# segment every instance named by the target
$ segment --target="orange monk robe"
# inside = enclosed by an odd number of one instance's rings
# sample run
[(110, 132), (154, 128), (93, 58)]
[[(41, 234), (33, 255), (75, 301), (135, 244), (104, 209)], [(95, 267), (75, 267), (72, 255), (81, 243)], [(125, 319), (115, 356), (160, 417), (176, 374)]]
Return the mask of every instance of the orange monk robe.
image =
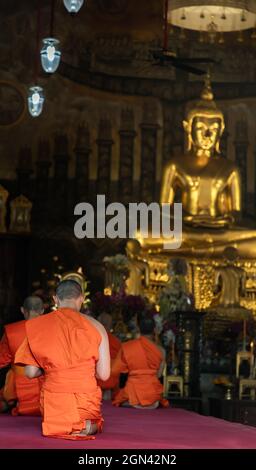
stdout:
[(119, 390), (114, 396), (112, 404), (118, 406), (127, 401), (132, 406), (138, 405), (143, 406), (149, 406), (158, 401), (164, 406), (168, 406), (168, 401), (163, 399), (163, 387), (158, 378), (158, 373), (160, 366), (164, 359), (161, 351), (156, 345), (145, 337), (141, 336), (140, 338), (123, 343), (121, 348), (113, 364), (112, 370), (112, 374), (129, 373), (125, 387)]
[[(5, 385), (0, 390), (0, 412), (7, 411), (12, 402), (17, 400), (17, 396), (15, 384), (15, 378), (12, 368), (7, 373), (5, 379)], [(12, 357), (7, 339), (5, 332), (0, 342), (0, 368), (8, 366), (12, 363)]]
[[(108, 330), (107, 332), (109, 341), (109, 345), (111, 362), (111, 368), (113, 363), (113, 362), (117, 355), (120, 349), (122, 344), (120, 340), (110, 332)], [(116, 388), (119, 382), (119, 376), (111, 374), (109, 378), (109, 379), (105, 381), (99, 380), (98, 381), (99, 386), (104, 390), (108, 390)]]
[(0, 368), (12, 365), (6, 376), (5, 384), (2, 390), (2, 398), (8, 403), (14, 400), (18, 401), (17, 406), (12, 409), (12, 415), (40, 415), (40, 390), (42, 379), (33, 379), (32, 381), (25, 376), (24, 367), (19, 367), (14, 365), (15, 353), (23, 341), (26, 336), (26, 331), (25, 327), (26, 321), (21, 321), (5, 326), (5, 332), (0, 343)]
[(15, 363), (35, 366), (43, 369), (45, 378), (41, 393), (41, 409), (43, 418), (42, 431), (44, 436), (72, 439), (94, 439), (94, 436), (76, 436), (70, 434), (73, 432), (79, 432), (85, 428), (85, 421), (90, 420), (98, 425), (98, 431), (102, 428), (103, 419), (101, 413), (101, 390), (96, 381), (96, 363), (98, 359), (98, 352), (101, 341), (101, 335), (91, 322), (83, 315), (68, 308), (61, 308), (46, 315), (30, 320), (26, 324), (27, 338), (16, 353)]

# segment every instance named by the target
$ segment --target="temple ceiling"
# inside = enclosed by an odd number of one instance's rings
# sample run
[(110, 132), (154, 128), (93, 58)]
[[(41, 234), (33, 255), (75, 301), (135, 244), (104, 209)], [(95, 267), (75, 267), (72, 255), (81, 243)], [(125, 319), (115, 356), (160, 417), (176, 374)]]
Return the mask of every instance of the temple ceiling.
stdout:
[[(194, 75), (178, 70), (171, 66), (158, 67), (152, 57), (152, 50), (161, 47), (162, 39), (162, 12), (161, 3), (157, 0), (106, 0), (87, 0), (79, 14), (73, 17), (68, 14), (61, 2), (57, 2), (54, 26), (55, 35), (60, 39), (64, 64), (61, 69), (61, 73), (70, 79), (98, 88), (99, 86), (104, 89), (104, 76), (110, 77), (113, 83), (113, 77), (125, 78), (127, 83), (130, 79), (146, 79), (164, 82), (194, 82), (202, 79)], [(32, 80), (34, 64), (37, 4), (37, 0), (23, 1), (11, 0), (0, 5), (0, 62), (2, 79), (14, 77), (26, 84)], [(210, 57), (216, 61), (212, 71), (214, 81), (222, 83), (255, 83), (255, 66), (256, 40), (251, 40), (249, 32), (244, 34), (243, 42), (238, 44), (236, 35), (228, 35), (225, 44), (200, 42), (197, 33), (190, 32), (182, 39), (177, 28), (169, 38), (169, 47), (180, 57)], [(49, 36), (50, 14), (50, 1), (46, 0), (42, 3), (40, 37)], [(122, 88), (122, 85), (111, 84), (113, 88)], [(249, 91), (254, 97), (254, 89)]]

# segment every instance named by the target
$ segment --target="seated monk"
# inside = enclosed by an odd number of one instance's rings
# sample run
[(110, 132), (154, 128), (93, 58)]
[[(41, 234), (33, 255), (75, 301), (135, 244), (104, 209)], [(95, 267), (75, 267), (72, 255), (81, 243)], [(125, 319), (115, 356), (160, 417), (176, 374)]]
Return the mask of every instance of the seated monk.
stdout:
[[(107, 332), (109, 343), (110, 356), (111, 360), (111, 364), (112, 364), (118, 353), (121, 347), (121, 342), (116, 336), (111, 333), (112, 325), (112, 318), (110, 314), (104, 312), (98, 316), (98, 320), (105, 328)], [(103, 398), (107, 399), (109, 395), (107, 392), (111, 391), (116, 389), (119, 383), (119, 377), (115, 375), (115, 377), (112, 373), (107, 381), (103, 381), (99, 380), (98, 383), (104, 392)]]
[(163, 390), (163, 386), (158, 378), (162, 376), (165, 360), (165, 352), (162, 347), (156, 344), (154, 339), (155, 335), (155, 322), (151, 315), (149, 316), (142, 316), (138, 318), (138, 324), (141, 336), (137, 339), (131, 340), (123, 344), (112, 366), (112, 375), (118, 375), (121, 373), (129, 373), (125, 387), (119, 390), (114, 396), (112, 403), (117, 406), (131, 406), (137, 408), (147, 408), (152, 409), (157, 408), (160, 404), (165, 407), (169, 405), (168, 401), (162, 399)]
[(25, 371), (24, 367), (19, 367), (14, 364), (15, 353), (26, 337), (26, 331), (25, 326), (27, 321), (38, 316), (43, 314), (44, 310), (42, 300), (36, 296), (31, 296), (26, 298), (21, 309), (25, 319), (21, 321), (11, 324), (5, 326), (4, 334), (0, 343), (0, 368), (11, 365), (11, 369), (7, 373), (4, 387), (0, 392), (1, 393), (3, 410), (6, 411), (17, 402), (16, 406), (11, 411), (13, 415), (40, 415), (40, 391), (42, 379), (29, 380), (25, 375)]
[(42, 427), (42, 432), (44, 436), (68, 439), (94, 439), (90, 435), (102, 430), (103, 419), (101, 412), (101, 390), (97, 383), (97, 379), (108, 380), (110, 373), (110, 360), (108, 338), (104, 328), (98, 321), (79, 312), (84, 299), (81, 287), (75, 280), (63, 280), (57, 287), (54, 299), (58, 309), (42, 317), (27, 322), (26, 326), (27, 338), (16, 353), (15, 363), (26, 365), (26, 375), (30, 378), (38, 377), (43, 373), (45, 378), (41, 394), (41, 404), (43, 420)]

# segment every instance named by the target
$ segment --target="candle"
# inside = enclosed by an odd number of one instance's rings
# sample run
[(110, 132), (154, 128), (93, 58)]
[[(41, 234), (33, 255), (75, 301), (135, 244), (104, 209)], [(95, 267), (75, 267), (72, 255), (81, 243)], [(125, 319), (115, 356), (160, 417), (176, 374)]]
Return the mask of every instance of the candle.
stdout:
[(175, 349), (174, 338), (171, 342), (171, 364), (172, 374), (176, 375), (175, 374)]
[(255, 342), (251, 341), (250, 346), (251, 359), (250, 366), (250, 378), (253, 378), (254, 360), (254, 343)]
[(246, 351), (246, 320), (244, 320), (243, 323), (243, 350)]

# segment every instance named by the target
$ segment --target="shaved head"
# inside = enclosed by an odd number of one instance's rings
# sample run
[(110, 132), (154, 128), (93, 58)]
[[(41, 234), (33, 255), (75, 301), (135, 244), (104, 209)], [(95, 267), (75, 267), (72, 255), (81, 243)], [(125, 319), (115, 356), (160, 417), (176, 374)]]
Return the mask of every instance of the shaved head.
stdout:
[(24, 301), (23, 305), (21, 308), (21, 310), (25, 318), (25, 319), (29, 319), (35, 317), (44, 313), (44, 306), (43, 302), (41, 298), (37, 296), (28, 296)]
[(61, 301), (68, 300), (75, 300), (79, 298), (79, 297), (83, 295), (81, 287), (79, 283), (73, 280), (68, 279), (70, 280), (65, 280), (60, 282), (57, 287), (56, 290), (56, 295)]
[(109, 314), (105, 312), (104, 312), (100, 314), (97, 319), (103, 325), (107, 331), (110, 331), (112, 327), (112, 316)]
[(139, 328), (142, 335), (153, 334), (155, 329), (155, 322), (153, 316), (150, 314), (141, 314), (140, 316), (139, 314), (137, 319)]
[(37, 296), (29, 296), (24, 300), (23, 307), (25, 310), (29, 311), (31, 310), (41, 312), (41, 309), (42, 311), (44, 307), (43, 302), (41, 298)]

